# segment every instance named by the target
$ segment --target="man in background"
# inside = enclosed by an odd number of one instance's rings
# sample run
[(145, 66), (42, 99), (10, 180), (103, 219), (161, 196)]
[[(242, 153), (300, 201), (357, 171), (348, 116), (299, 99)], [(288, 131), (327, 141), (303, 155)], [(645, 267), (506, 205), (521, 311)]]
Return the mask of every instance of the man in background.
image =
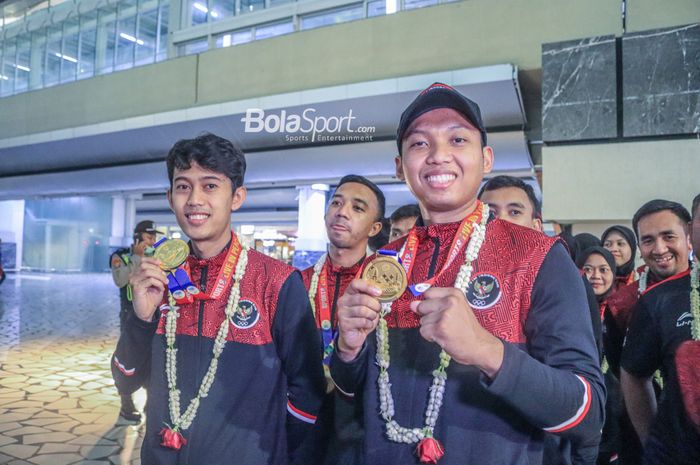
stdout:
[[(153, 221), (145, 220), (136, 225), (133, 235), (133, 243), (131, 247), (119, 249), (110, 256), (110, 266), (114, 282), (119, 289), (120, 297), (120, 338), (117, 344), (117, 348), (124, 344), (123, 332), (126, 319), (133, 313), (132, 290), (129, 284), (129, 274), (139, 265), (147, 247), (151, 247), (155, 244), (157, 231)], [(140, 383), (124, 383), (120, 381), (124, 378), (113, 375), (121, 400), (120, 416), (128, 421), (141, 422), (141, 414), (134, 404), (132, 396), (135, 391), (144, 386)], [(134, 367), (126, 367), (120, 361), (118, 348), (112, 358), (112, 372), (119, 371), (127, 377), (134, 374)], [(150, 354), (144, 354), (144, 361), (148, 359)]]

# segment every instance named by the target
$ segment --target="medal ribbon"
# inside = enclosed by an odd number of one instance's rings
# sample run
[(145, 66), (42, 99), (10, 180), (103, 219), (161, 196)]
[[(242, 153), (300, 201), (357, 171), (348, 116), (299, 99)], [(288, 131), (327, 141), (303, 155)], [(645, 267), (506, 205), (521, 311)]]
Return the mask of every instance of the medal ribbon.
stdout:
[[(430, 288), (436, 281), (452, 264), (466, 245), (475, 225), (480, 223), (483, 215), (483, 207), (481, 202), (477, 201), (476, 207), (472, 213), (462, 220), (459, 228), (452, 241), (447, 259), (439, 273), (424, 282), (408, 286), (414, 296), (418, 296)], [(400, 261), (406, 272), (407, 277), (410, 281), (413, 266), (418, 247), (418, 239), (415, 227), (410, 230), (407, 238), (402, 256)]]
[(333, 342), (334, 336), (330, 312), (330, 305), (328, 285), (328, 260), (326, 260), (319, 275), (317, 298), (317, 304), (319, 311), (319, 318), (322, 331), (323, 347), (323, 364), (329, 366), (333, 348)]
[(232, 238), (231, 245), (218, 276), (215, 281), (213, 290), (208, 294), (208, 298), (214, 300), (218, 299), (229, 286), (234, 274), (237, 262), (241, 252), (242, 247), (237, 238), (236, 234), (232, 232)]

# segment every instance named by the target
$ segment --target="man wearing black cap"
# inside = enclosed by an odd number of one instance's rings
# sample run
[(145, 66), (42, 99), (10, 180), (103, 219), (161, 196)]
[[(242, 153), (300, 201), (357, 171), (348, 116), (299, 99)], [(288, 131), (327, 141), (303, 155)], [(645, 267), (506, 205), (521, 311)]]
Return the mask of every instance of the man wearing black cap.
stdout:
[[(144, 254), (146, 248), (155, 245), (157, 231), (153, 221), (146, 220), (138, 223), (134, 229), (133, 238), (133, 245), (129, 248), (119, 249), (110, 256), (110, 264), (113, 280), (120, 290), (120, 325), (121, 333), (115, 353), (112, 358), (111, 368), (113, 373), (118, 370), (126, 377), (133, 377), (136, 367), (126, 367), (119, 360), (119, 347), (125, 344), (123, 333), (125, 322), (129, 315), (133, 314), (132, 291), (129, 281), (129, 273), (138, 266)], [(114, 376), (115, 385), (120, 395), (121, 403), (120, 416), (128, 421), (141, 422), (141, 414), (134, 405), (132, 397), (133, 393), (141, 387), (141, 383), (122, 383), (122, 376)], [(145, 364), (148, 357), (144, 357)]]
[(366, 434), (364, 452), (365, 464), (402, 465), (416, 463), (513, 465), (542, 463), (543, 432), (557, 433), (585, 442), (597, 439), (602, 425), (604, 389), (581, 278), (562, 245), (534, 230), (489, 217), (489, 209), (476, 198), (484, 174), (493, 168), (493, 156), (478, 106), (447, 85), (436, 83), (421, 93), (403, 113), (397, 135), (396, 172), (419, 201), (422, 223), (411, 230), (406, 238), (389, 244), (406, 273), (409, 288), (394, 301), (379, 303), (383, 290), (360, 278), (353, 281), (338, 302), (339, 331), (331, 364), (331, 375), (339, 391), (363, 403)]
[[(315, 265), (301, 272), (308, 293), (317, 327), (324, 344), (324, 369), (325, 373), (332, 353), (334, 335), (337, 330), (337, 301), (360, 270), (362, 263), (365, 258), (369, 240), (380, 232), (385, 211), (385, 195), (375, 184), (363, 176), (347, 175), (341, 179), (329, 202), (325, 215), (325, 223), (329, 244), (327, 254), (323, 255)], [(315, 428), (313, 444), (315, 457), (306, 459), (307, 463), (342, 465), (353, 464), (361, 449), (363, 433), (360, 414), (353, 403), (344, 398), (328, 393)]]

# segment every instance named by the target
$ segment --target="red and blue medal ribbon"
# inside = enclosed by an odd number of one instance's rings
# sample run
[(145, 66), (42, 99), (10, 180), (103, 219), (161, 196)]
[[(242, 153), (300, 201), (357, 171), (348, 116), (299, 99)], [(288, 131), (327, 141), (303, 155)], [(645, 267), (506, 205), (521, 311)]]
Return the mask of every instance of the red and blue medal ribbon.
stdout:
[(328, 283), (328, 261), (326, 261), (323, 266), (319, 276), (317, 298), (317, 306), (319, 313), (319, 321), (322, 332), (323, 346), (323, 364), (329, 366), (334, 344), (334, 336), (333, 325), (331, 319), (331, 313)]
[[(181, 266), (167, 272), (168, 282), (168, 288), (170, 292), (179, 304), (190, 303), (195, 299), (202, 300), (215, 300), (221, 297), (225, 290), (229, 289), (242, 248), (234, 232), (232, 238), (230, 246), (223, 264), (216, 279), (212, 292), (208, 293), (203, 292), (191, 281), (191, 277), (189, 264), (186, 260)], [(161, 245), (168, 238), (163, 238), (154, 245), (154, 249)]]
[[(472, 233), (475, 224), (479, 224), (482, 219), (483, 210), (481, 201), (477, 201), (476, 207), (472, 213), (462, 220), (459, 228), (452, 241), (447, 259), (439, 272), (426, 281), (408, 286), (414, 296), (418, 296), (427, 291), (452, 264), (457, 258), (466, 246)], [(409, 232), (400, 261), (406, 272), (407, 276), (410, 280), (414, 262), (418, 248), (418, 240), (416, 228), (414, 226)]]

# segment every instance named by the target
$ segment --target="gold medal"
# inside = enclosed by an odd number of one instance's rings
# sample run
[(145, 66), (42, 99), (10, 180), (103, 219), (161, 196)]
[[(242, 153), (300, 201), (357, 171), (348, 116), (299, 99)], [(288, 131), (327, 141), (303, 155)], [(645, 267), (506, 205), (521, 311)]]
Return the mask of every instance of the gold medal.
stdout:
[(382, 293), (378, 298), (379, 302), (386, 303), (391, 302), (399, 298), (403, 293), (407, 286), (407, 277), (403, 266), (394, 258), (386, 256), (378, 256), (367, 265), (362, 274), (362, 278), (368, 281), (374, 286), (381, 289)]
[(171, 239), (164, 242), (156, 248), (154, 258), (158, 259), (161, 263), (161, 268), (166, 271), (173, 270), (177, 268), (184, 263), (189, 253), (189, 247), (186, 242), (180, 239)]

